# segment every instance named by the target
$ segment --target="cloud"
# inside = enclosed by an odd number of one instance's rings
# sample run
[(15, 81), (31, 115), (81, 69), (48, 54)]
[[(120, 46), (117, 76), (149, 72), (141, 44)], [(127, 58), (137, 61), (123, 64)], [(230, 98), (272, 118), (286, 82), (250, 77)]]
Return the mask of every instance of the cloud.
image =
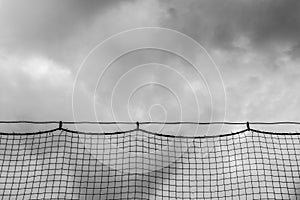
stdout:
[(299, 115), (292, 108), (297, 108), (300, 97), (296, 92), (299, 87), (299, 70), (295, 68), (299, 63), (299, 59), (298, 49), (300, 30), (300, 5), (299, 1), (290, 0), (286, 1), (238, 1), (234, 0), (216, 1), (189, 1), (189, 3), (178, 1), (168, 1), (164, 2), (168, 5), (168, 12), (173, 16), (163, 22), (165, 26), (170, 27), (183, 32), (191, 36), (204, 45), (212, 55), (219, 67), (226, 87), (228, 104), (227, 107), (227, 119), (232, 121), (249, 120), (300, 120)]
[(292, 42), (299, 40), (300, 28), (300, 15), (299, 13), (300, 5), (299, 1), (293, 0), (282, 1), (278, 0), (273, 1), (269, 0), (265, 1), (243, 1), (231, 0), (219, 1), (214, 0), (210, 1), (190, 1), (189, 3), (178, 1), (168, 1), (169, 11), (173, 18), (165, 22), (165, 25), (178, 29), (196, 38), (199, 42), (203, 43), (208, 47), (230, 49), (234, 48), (233, 42), (242, 35), (251, 41), (251, 46), (257, 47), (263, 47), (271, 45), (274, 43), (288, 42)]
[(84, 3), (81, 1), (66, 1), (62, 2), (56, 0), (48, 2), (43, 2), (35, 0), (31, 0), (26, 2), (8, 1), (3, 1), (1, 9), (1, 19), (0, 23), (4, 31), (0, 35), (6, 39), (3, 43), (13, 47), (25, 48), (28, 50), (35, 48), (39, 48), (36, 50), (41, 50), (49, 45), (56, 45), (65, 40), (73, 34), (89, 25), (94, 21), (94, 17), (115, 5), (119, 5), (120, 1), (96, 1), (92, 0), (88, 3)]
[(1, 109), (0, 120), (7, 120), (20, 119), (36, 120), (62, 118), (67, 118), (70, 114), (70, 106), (68, 100), (71, 96), (71, 91), (70, 89), (73, 81), (70, 70), (60, 66), (52, 60), (42, 57), (22, 58), (11, 56), (6, 57), (8, 58), (0, 60), (0, 68), (1, 72), (0, 77), (0, 85), (1, 95), (0, 105)]
[(287, 53), (291, 58), (295, 60), (299, 60), (300, 56), (300, 43), (299, 43), (295, 45), (290, 48), (287, 52)]
[(161, 16), (159, 5), (156, 1), (149, 2), (145, 1), (100, 1), (90, 0), (88, 3), (80, 1), (65, 1), (63, 2), (55, 0), (50, 2), (44, 2), (33, 0), (27, 2), (7, 1), (3, 2), (0, 13), (0, 26), (2, 30), (0, 34), (0, 45), (7, 51), (15, 53), (32, 55), (41, 54), (56, 60), (73, 66), (78, 64), (88, 52), (92, 48), (97, 44), (111, 35), (123, 30), (134, 27), (157, 25), (157, 21), (159, 21)]
[[(71, 118), (71, 93), (76, 70), (84, 58), (93, 47), (113, 34), (132, 28), (147, 26), (161, 26), (175, 29), (192, 37), (205, 46), (219, 67), (227, 94), (227, 121), (237, 121), (251, 119), (271, 120), (276, 119), (299, 119), (296, 110), (300, 98), (297, 94), (299, 71), (296, 66), (299, 65), (299, 9), (299, 2), (291, 0), (281, 1), (251, 1), (246, 0), (204, 1), (92, 1), (85, 3), (79, 1), (61, 1), (42, 2), (33, 0), (29, 2), (1, 1), (0, 26), (3, 31), (0, 32), (1, 74), (1, 109), (5, 110), (1, 117), (10, 119), (31, 118), (37, 119), (39, 115), (31, 110), (37, 110), (47, 118)], [(122, 63), (115, 63), (113, 72), (106, 77), (108, 87), (104, 87), (104, 95), (109, 95), (109, 90), (120, 76), (135, 65), (154, 60), (180, 70), (182, 74), (187, 76), (202, 104), (202, 114), (207, 117), (211, 111), (207, 102), (208, 93), (203, 86), (203, 80), (195, 75), (190, 66), (174, 56), (161, 53), (145, 52), (136, 53), (134, 57), (126, 54), (127, 59), (122, 59)], [(185, 104), (189, 104), (192, 89), (172, 73), (158, 73), (154, 69), (152, 73), (136, 75), (134, 79), (164, 81), (179, 91)], [(194, 49), (167, 35), (149, 35), (147, 42), (159, 43), (166, 42), (179, 50), (184, 50), (191, 55), (190, 60), (204, 66), (202, 58)], [(101, 67), (95, 67), (90, 73), (83, 76), (84, 80), (79, 88), (82, 92), (80, 98), (81, 110), (85, 110), (86, 101), (92, 102), (95, 85), (90, 83)], [(215, 115), (221, 119), (223, 99), (219, 98), (220, 91), (215, 85), (217, 76), (209, 69), (202, 68), (206, 78), (210, 79), (209, 85), (214, 95)], [(109, 58), (128, 46), (133, 47), (143, 39), (137, 36), (115, 42), (103, 55)], [(139, 110), (152, 102), (171, 105), (178, 105), (166, 95), (161, 94), (160, 98), (148, 97), (141, 103), (131, 109)], [(128, 89), (133, 78), (128, 82), (122, 82), (122, 91), (119, 91), (119, 103), (127, 94), (124, 90)], [(108, 113), (110, 109), (99, 102), (102, 113)], [(195, 107), (183, 109), (192, 113)], [(62, 109), (49, 109), (49, 104)]]
[[(80, 1), (71, 1), (61, 2), (59, 1), (43, 2), (33, 0), (29, 2), (17, 2), (11, 1), (1, 2), (0, 23), (1, 28), (0, 39), (0, 50), (1, 60), (0, 64), (1, 74), (1, 119), (5, 120), (14, 119), (31, 119), (36, 120), (61, 119), (72, 120), (72, 89), (76, 71), (76, 68), (91, 49), (97, 44), (113, 34), (126, 29), (141, 26), (157, 26), (165, 14), (164, 10), (159, 7), (160, 4), (156, 1), (91, 1), (87, 4)], [(90, 95), (91, 88), (83, 85), (80, 89), (84, 95)], [(84, 78), (88, 81), (90, 74), (89, 74)], [(117, 44), (114, 48), (118, 48)]]

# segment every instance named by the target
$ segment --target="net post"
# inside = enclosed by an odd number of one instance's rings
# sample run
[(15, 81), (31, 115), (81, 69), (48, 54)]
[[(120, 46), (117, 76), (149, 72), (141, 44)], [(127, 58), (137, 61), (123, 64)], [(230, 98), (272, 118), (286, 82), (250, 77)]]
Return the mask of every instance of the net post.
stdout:
[(247, 127), (247, 131), (248, 131), (252, 130), (250, 129), (250, 125), (249, 122), (246, 122)]
[(62, 128), (62, 124), (63, 125), (62, 121), (59, 121), (59, 130), (63, 129)]

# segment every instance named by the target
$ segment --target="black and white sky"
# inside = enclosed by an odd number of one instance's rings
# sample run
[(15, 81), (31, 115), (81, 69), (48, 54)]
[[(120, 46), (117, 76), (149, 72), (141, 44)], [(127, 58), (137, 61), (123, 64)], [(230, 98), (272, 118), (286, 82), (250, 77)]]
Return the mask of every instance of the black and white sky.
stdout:
[[(300, 121), (300, 0), (189, 0), (185, 1), (175, 0), (86, 1), (72, 0), (63, 1), (57, 0), (46, 1), (34, 0), (22, 1), (0, 0), (0, 120), (69, 120), (138, 121), (174, 121), (178, 120), (189, 121), (284, 121), (289, 120)], [(119, 56), (107, 69), (105, 64)], [(164, 46), (167, 51), (163, 51), (159, 46)], [(201, 48), (194, 46), (200, 44)], [(184, 54), (180, 56), (176, 52)]]

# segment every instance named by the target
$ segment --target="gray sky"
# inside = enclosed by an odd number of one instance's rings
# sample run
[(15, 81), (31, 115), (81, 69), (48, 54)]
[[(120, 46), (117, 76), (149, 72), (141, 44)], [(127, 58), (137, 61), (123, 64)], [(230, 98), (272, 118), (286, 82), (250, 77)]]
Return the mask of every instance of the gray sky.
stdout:
[[(300, 2), (296, 0), (277, 0), (255, 1), (251, 0), (161, 1), (61, 1), (57, 0), (47, 1), (0, 1), (0, 120), (75, 120), (93, 120), (148, 120), (162, 121), (166, 120), (221, 121), (265, 121), (288, 120), (300, 121), (299, 109), (300, 105), (300, 36)], [(125, 30), (143, 27), (163, 27), (178, 31), (189, 36), (202, 45), (208, 53), (195, 47), (178, 34), (173, 35), (163, 31), (154, 34), (150, 31), (140, 32), (131, 32), (112, 39), (98, 48), (91, 56), (87, 57), (93, 48), (106, 39)], [(144, 49), (129, 53), (114, 62), (101, 77), (101, 72), (106, 68), (102, 64), (128, 50), (147, 45), (164, 46), (172, 52), (166, 52), (155, 49)], [(189, 63), (184, 60), (173, 52), (180, 52), (187, 56)], [(189, 62), (196, 65), (196, 70)], [(212, 58), (213, 62), (209, 60), (208, 54)], [(97, 84), (99, 76), (102, 80)], [(85, 57), (88, 61), (83, 64)], [(72, 110), (72, 97), (74, 105)]]

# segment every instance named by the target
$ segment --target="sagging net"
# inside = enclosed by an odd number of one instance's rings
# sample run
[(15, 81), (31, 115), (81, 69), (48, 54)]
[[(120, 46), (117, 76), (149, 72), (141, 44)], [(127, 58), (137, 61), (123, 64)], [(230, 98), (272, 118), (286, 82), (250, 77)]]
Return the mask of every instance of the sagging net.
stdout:
[(96, 134), (55, 129), (54, 131), (21, 134), (13, 133), (0, 133), (0, 199), (91, 199), (95, 200), (104, 199), (290, 199), (300, 198), (300, 135), (284, 133), (280, 134), (267, 133), (253, 130), (249, 131), (245, 130), (238, 133), (218, 136), (204, 137), (182, 137), (168, 136), (152, 133), (142, 130), (134, 130), (122, 133)]

